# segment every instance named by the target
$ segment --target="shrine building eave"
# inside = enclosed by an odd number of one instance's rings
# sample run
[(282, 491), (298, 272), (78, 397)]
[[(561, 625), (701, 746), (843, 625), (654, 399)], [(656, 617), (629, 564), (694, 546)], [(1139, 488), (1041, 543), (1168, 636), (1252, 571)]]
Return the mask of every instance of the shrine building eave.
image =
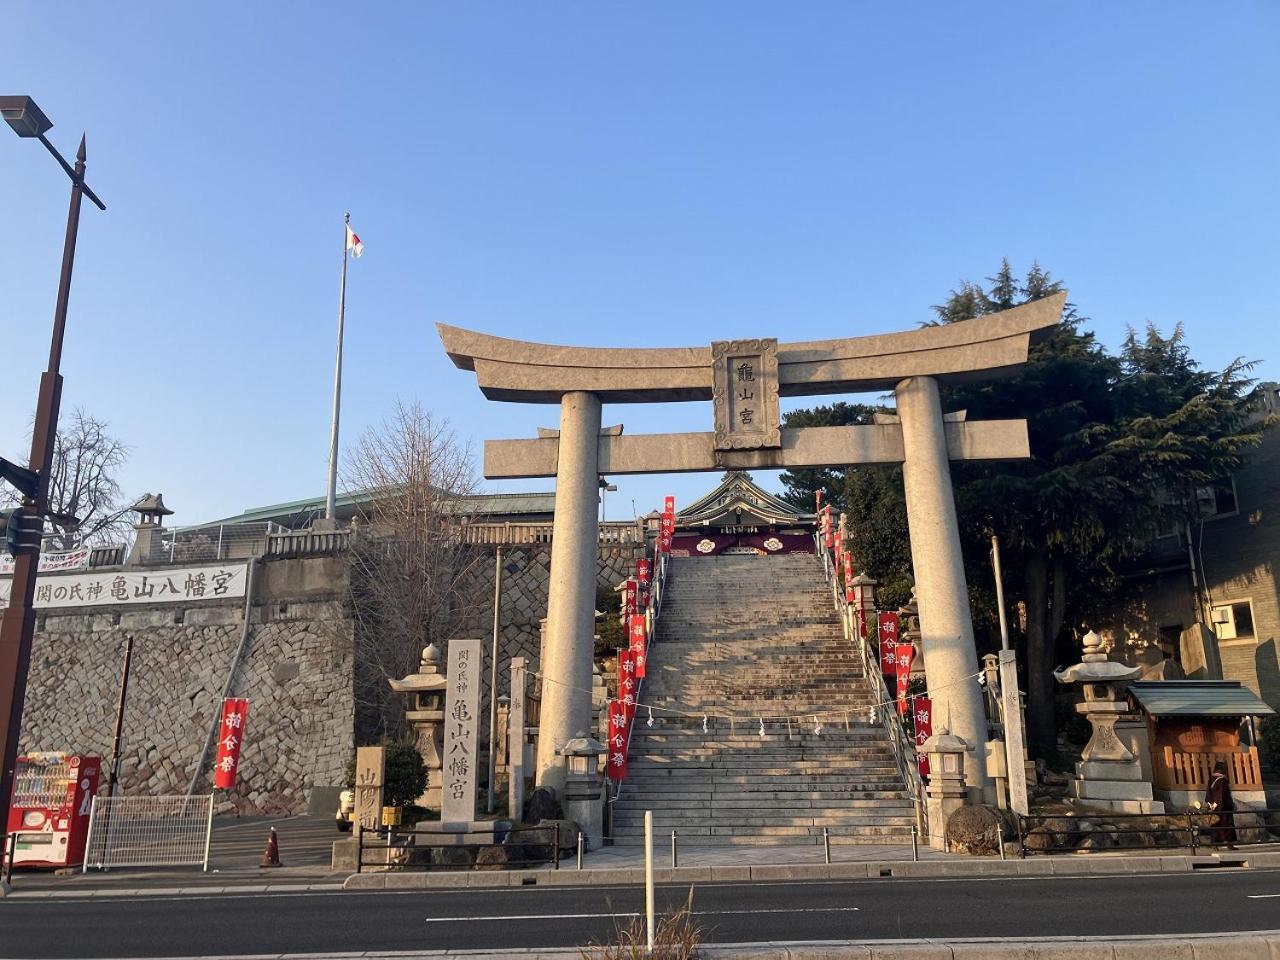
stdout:
[[(779, 394), (786, 397), (888, 390), (911, 376), (931, 376), (943, 382), (963, 382), (1012, 375), (1026, 363), (1030, 345), (1048, 334), (1060, 321), (1066, 292), (976, 319), (889, 334), (781, 344), (777, 345)], [(531, 403), (558, 403), (565, 392), (591, 392), (607, 403), (709, 400), (713, 397), (711, 346), (671, 348), (605, 348), (552, 345), (509, 339), (440, 324), (436, 325), (447, 354), (458, 368), (475, 372), (480, 389), (487, 399)]]

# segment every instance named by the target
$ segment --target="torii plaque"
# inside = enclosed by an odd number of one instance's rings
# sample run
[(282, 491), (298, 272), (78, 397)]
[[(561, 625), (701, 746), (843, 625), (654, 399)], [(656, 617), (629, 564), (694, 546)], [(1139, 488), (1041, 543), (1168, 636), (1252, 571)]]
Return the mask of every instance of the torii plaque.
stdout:
[[(1030, 345), (1059, 323), (1066, 293), (973, 320), (893, 334), (782, 344), (768, 338), (718, 342), (710, 347), (643, 349), (565, 347), (512, 340), (443, 325), (438, 328), (447, 353), (459, 368), (474, 371), (482, 393), (492, 400), (561, 404), (560, 428), (536, 439), (485, 441), (484, 470), (486, 478), (557, 478), (542, 710), (536, 776), (539, 784), (562, 787), (559, 748), (589, 723), (597, 541), (596, 520), (598, 475), (752, 469), (795, 469), (902, 462), (926, 673), (938, 716), (949, 715), (951, 731), (979, 747), (987, 735), (978, 685), (959, 681), (978, 672), (949, 467), (949, 459), (1020, 459), (1030, 456), (1025, 420), (967, 421), (963, 413), (942, 415), (938, 384), (1009, 376), (1025, 365)], [(890, 389), (897, 395), (897, 414), (870, 425), (782, 429), (777, 415), (777, 397), (855, 393)], [(601, 403), (666, 402), (713, 400), (713, 432), (624, 436), (619, 428), (601, 432)], [(965, 772), (970, 786), (986, 788), (990, 781), (980, 760)]]

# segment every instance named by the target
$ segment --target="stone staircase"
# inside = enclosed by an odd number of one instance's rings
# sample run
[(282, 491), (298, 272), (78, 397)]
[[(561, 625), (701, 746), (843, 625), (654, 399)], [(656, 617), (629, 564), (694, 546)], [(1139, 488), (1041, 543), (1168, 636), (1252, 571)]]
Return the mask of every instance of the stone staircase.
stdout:
[[(640, 701), (693, 714), (678, 720), (658, 709), (652, 727), (642, 706), (632, 734), (628, 776), (613, 807), (613, 838), (620, 846), (643, 843), (643, 811), (653, 810), (656, 836), (663, 839), (676, 829), (684, 845), (819, 843), (825, 826), (833, 843), (909, 843), (915, 814), (884, 731), (866, 720), (870, 702), (857, 653), (846, 643), (816, 556), (793, 554), (773, 557), (741, 556), (672, 559), (663, 609)], [(708, 713), (708, 732), (703, 732), (702, 712)]]

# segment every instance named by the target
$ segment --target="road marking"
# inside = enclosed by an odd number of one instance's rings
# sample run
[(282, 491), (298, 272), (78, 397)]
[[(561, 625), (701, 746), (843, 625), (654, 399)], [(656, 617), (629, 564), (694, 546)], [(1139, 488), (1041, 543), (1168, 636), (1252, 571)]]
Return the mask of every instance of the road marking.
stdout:
[(1267, 894), (1263, 895), (1247, 895), (1249, 899), (1265, 899), (1280, 898), (1280, 894)]
[[(643, 916), (639, 911), (617, 911), (615, 912), (567, 914), (469, 916), (425, 918), (425, 923), (440, 923), (486, 921), (500, 922), (507, 921), (582, 919), (628, 918)], [(774, 908), (694, 911), (692, 916), (715, 916), (769, 914), (790, 914), (856, 912), (861, 908), (845, 906), (825, 908)]]

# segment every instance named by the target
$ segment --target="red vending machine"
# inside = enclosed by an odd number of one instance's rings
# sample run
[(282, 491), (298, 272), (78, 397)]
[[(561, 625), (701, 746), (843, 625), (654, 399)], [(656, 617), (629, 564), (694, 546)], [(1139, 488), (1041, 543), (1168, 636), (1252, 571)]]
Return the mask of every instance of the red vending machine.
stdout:
[(40, 752), (18, 757), (8, 831), (16, 837), (14, 848), (14, 867), (68, 867), (83, 863), (93, 797), (97, 791), (101, 767), (100, 758), (55, 752)]

